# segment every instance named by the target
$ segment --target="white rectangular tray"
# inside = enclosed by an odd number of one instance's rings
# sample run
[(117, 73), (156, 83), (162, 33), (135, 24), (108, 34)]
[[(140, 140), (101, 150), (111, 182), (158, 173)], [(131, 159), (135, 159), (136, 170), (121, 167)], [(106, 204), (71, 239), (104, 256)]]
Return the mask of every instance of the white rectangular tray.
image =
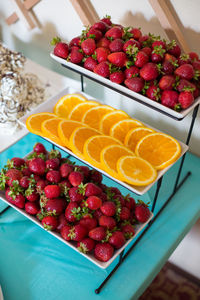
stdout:
[[(135, 229), (135, 233), (134, 237), (133, 237), (124, 244), (124, 246), (119, 249), (115, 251), (113, 256), (110, 260), (106, 262), (102, 262), (98, 260), (91, 254), (85, 254), (81, 252), (77, 249), (72, 242), (65, 241), (58, 232), (48, 231), (48, 233), (49, 233), (58, 239), (65, 244), (72, 248), (79, 253), (88, 259), (99, 267), (104, 269), (108, 267), (115, 259), (125, 248), (139, 233), (150, 221), (153, 217), (153, 213), (151, 211), (150, 219), (149, 217), (148, 221), (143, 224), (139, 225), (136, 225)], [(7, 200), (5, 196), (5, 192), (1, 191), (0, 192), (0, 199), (10, 206), (12, 207), (26, 217), (39, 226), (43, 229), (45, 230), (40, 221), (35, 217), (30, 215), (24, 210), (17, 207), (8, 201)], [(25, 156), (25, 158), (26, 158), (30, 153)]]
[(152, 100), (147, 97), (133, 91), (122, 85), (114, 83), (108, 79), (103, 77), (88, 70), (79, 65), (74, 64), (70, 62), (67, 62), (66, 60), (54, 55), (53, 53), (50, 53), (50, 56), (55, 60), (68, 68), (85, 76), (118, 92), (126, 96), (131, 98), (136, 101), (143, 104), (168, 116), (178, 120), (181, 120), (187, 116), (194, 108), (196, 106), (200, 103), (200, 97), (197, 98), (191, 106), (186, 109), (181, 111), (182, 112), (177, 112), (174, 110), (164, 106), (162, 104)]
[[(115, 178), (111, 176), (106, 172), (101, 169), (95, 167), (87, 161), (80, 158), (67, 148), (63, 146), (61, 146), (53, 142), (50, 139), (42, 137), (46, 140), (54, 144), (58, 147), (66, 152), (82, 161), (86, 164), (96, 169), (111, 179), (133, 192), (139, 195), (142, 195), (148, 191), (160, 177), (164, 175), (168, 170), (168, 169), (172, 167), (174, 163), (162, 170), (158, 171), (158, 175), (155, 181), (152, 183), (146, 186), (138, 186), (138, 187), (130, 185)], [(45, 112), (53, 112), (53, 108), (56, 103), (59, 99), (61, 97), (66, 94), (71, 93), (73, 93), (78, 92), (71, 88), (66, 88), (55, 96), (41, 104), (32, 111), (22, 117), (19, 121), (23, 126), (26, 126), (25, 123), (28, 116), (34, 113)], [(181, 146), (181, 155), (179, 158), (188, 150), (188, 146), (183, 143), (179, 141), (179, 142)], [(92, 100), (99, 101), (85, 93), (80, 93), (83, 94), (86, 98), (90, 99), (94, 99)], [(144, 124), (147, 126), (157, 131), (160, 131), (152, 127), (147, 124)]]

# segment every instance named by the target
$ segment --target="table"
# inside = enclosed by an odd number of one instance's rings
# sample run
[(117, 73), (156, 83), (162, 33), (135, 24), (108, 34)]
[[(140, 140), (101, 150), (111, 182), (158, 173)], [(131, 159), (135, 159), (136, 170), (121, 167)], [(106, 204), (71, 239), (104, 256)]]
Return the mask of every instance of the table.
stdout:
[[(41, 300), (52, 300), (85, 299), (89, 300), (98, 299), (113, 299), (120, 300), (137, 299), (148, 286), (160, 270), (168, 258), (200, 216), (200, 190), (199, 185), (200, 159), (188, 152), (183, 169), (183, 177), (189, 169), (192, 174), (177, 193), (145, 235), (106, 285), (99, 295), (95, 295), (94, 291), (112, 269), (118, 260), (105, 270), (99, 268), (40, 228), (11, 208), (0, 216), (0, 283), (6, 300)], [(39, 137), (29, 134), (16, 144), (1, 155), (0, 159), (1, 167), (8, 157), (25, 155), (37, 141), (42, 141)], [(164, 177), (155, 213), (170, 195), (179, 163), (178, 161)], [(152, 198), (155, 191), (155, 185), (144, 197)], [(2, 204), (0, 200), (0, 210)]]

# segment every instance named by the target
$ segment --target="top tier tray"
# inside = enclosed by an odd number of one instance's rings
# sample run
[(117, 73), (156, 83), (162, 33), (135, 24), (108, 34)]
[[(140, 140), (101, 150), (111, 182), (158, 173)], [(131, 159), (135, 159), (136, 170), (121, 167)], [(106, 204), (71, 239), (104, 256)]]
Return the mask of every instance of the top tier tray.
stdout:
[(185, 118), (194, 108), (196, 106), (200, 103), (200, 97), (197, 98), (191, 106), (186, 109), (181, 111), (182, 112), (177, 112), (167, 107), (140, 94), (133, 91), (132, 91), (126, 87), (125, 86), (114, 83), (108, 79), (103, 77), (88, 70), (79, 65), (74, 64), (70, 62), (68, 62), (64, 59), (54, 55), (55, 54), (51, 53), (50, 56), (55, 60), (60, 63), (65, 67), (82, 75), (111, 89), (144, 105), (169, 117), (179, 121)]

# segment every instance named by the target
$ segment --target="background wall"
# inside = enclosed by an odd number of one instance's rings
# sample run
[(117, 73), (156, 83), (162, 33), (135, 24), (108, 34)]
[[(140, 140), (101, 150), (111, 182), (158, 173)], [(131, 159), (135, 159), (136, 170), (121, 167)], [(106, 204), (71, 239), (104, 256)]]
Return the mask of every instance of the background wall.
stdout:
[[(75, 36), (80, 35), (83, 26), (77, 14), (74, 10), (70, 2), (66, 0), (43, 0), (35, 6), (34, 11), (41, 25), (41, 29), (37, 28), (29, 32), (21, 21), (19, 21), (11, 26), (7, 26), (4, 20), (13, 12), (12, 3), (8, 0), (0, 0), (0, 39), (7, 44), (10, 48), (23, 52), (25, 56), (53, 70), (72, 78), (79, 80), (79, 76), (70, 71), (65, 70), (49, 58), (49, 53), (51, 49), (50, 41), (53, 36), (59, 36), (64, 40), (68, 41)], [(164, 116), (130, 100), (108, 89), (104, 89), (91, 81), (87, 80), (86, 93), (103, 100), (108, 104), (126, 111), (131, 115), (136, 118), (170, 134), (179, 139), (185, 141), (186, 135), (191, 119), (191, 114), (182, 121), (178, 122)], [(152, 33), (160, 35), (164, 38), (166, 37), (152, 8), (147, 0), (127, 0), (123, 1), (105, 0), (91, 0), (99, 16), (102, 17), (107, 14), (112, 16), (112, 20), (123, 25), (130, 25), (142, 28), (143, 33)], [(186, 39), (192, 50), (200, 54), (200, 24), (199, 20), (200, 0), (172, 0), (171, 2), (175, 9), (184, 27), (184, 34)], [(200, 111), (198, 115), (191, 141), (190, 151), (200, 156)]]

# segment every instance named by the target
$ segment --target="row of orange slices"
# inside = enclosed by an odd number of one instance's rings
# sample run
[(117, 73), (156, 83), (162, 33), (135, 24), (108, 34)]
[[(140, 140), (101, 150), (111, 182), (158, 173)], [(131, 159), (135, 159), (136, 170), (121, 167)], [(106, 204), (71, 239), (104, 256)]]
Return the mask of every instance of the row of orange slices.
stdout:
[(64, 96), (58, 101), (54, 107), (53, 113), (40, 113), (32, 115), (26, 120), (26, 125), (30, 132), (47, 137), (54, 142), (71, 150), (79, 157), (86, 160), (94, 166), (105, 171), (112, 176), (133, 185), (140, 186), (144, 186), (149, 184), (155, 180), (157, 176), (157, 170), (161, 170), (175, 161), (179, 156), (181, 152), (180, 144), (172, 137), (163, 133), (159, 133), (152, 129), (145, 126), (140, 121), (131, 118), (123, 111), (115, 109), (107, 105), (102, 105), (94, 100), (87, 100), (84, 96), (77, 94), (69, 94)]

